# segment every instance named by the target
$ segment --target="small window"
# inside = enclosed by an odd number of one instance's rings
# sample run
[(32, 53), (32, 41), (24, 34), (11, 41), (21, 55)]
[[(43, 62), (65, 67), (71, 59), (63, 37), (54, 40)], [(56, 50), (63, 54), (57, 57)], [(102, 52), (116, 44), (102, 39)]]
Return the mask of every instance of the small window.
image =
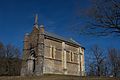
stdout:
[(55, 48), (56, 47), (52, 46), (50, 48), (50, 54), (51, 58), (55, 58)]
[(54, 47), (52, 47), (52, 58), (54, 58)]
[(74, 61), (74, 53), (73, 52), (69, 53), (71, 54), (71, 61)]

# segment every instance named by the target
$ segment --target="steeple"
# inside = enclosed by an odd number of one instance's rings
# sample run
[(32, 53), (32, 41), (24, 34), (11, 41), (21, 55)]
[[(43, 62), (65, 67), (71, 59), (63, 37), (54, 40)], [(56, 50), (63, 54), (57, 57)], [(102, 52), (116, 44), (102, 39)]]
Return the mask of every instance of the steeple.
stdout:
[(34, 28), (38, 28), (38, 14), (36, 14), (34, 20)]
[(35, 20), (34, 25), (38, 24), (38, 14), (35, 15)]

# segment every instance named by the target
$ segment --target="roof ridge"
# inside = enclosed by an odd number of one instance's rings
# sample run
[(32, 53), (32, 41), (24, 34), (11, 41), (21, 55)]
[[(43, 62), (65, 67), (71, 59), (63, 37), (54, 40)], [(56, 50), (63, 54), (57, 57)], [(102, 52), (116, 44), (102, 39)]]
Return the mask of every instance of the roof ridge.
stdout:
[(72, 39), (71, 41), (71, 38), (66, 38), (62, 36), (58, 35), (57, 34), (46, 31), (45, 30), (45, 34), (48, 36), (49, 36), (60, 39), (64, 41), (66, 41), (73, 44), (81, 46), (80, 45), (80, 44), (74, 40)]

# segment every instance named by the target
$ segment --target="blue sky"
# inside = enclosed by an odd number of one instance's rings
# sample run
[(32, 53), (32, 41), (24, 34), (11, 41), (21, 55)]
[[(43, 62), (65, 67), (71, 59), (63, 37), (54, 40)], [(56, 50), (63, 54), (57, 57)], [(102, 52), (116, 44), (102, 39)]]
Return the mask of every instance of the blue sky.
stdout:
[(11, 43), (15, 45), (21, 49), (22, 51), (23, 43), (24, 34), (27, 32), (33, 31), (32, 30), (34, 22), (34, 15), (37, 13), (39, 17), (39, 24), (44, 24), (47, 31), (52, 32), (65, 37), (70, 38), (72, 37), (74, 39), (80, 43), (88, 50), (89, 47), (94, 44), (98, 44), (103, 47), (105, 48), (112, 47), (110, 46), (120, 48), (119, 42), (120, 38), (120, 37), (116, 37), (112, 36), (108, 37), (94, 37), (96, 36), (91, 37), (79, 35), (73, 32), (73, 27), (82, 26), (80, 25), (86, 24), (85, 19), (79, 15), (81, 13), (80, 10), (82, 8), (88, 7), (90, 4), (89, 0), (25, 0), (1, 0), (0, 3), (0, 41), (1, 41), (5, 44)]

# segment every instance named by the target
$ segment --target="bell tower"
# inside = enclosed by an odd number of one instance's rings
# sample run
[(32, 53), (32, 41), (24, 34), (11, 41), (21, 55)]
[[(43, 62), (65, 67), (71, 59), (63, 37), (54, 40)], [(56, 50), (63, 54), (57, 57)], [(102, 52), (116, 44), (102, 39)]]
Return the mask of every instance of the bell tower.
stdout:
[(38, 44), (37, 42), (38, 46), (38, 54), (37, 58), (38, 60), (38, 64), (36, 66), (36, 75), (42, 75), (43, 74), (43, 70), (44, 58), (44, 25), (40, 25), (39, 29), (38, 38)]
[(27, 75), (38, 75), (38, 76), (43, 74), (43, 70), (44, 56), (44, 25), (40, 25), (40, 26), (39, 28), (38, 21), (38, 15), (36, 14), (34, 19), (34, 23), (32, 32), (28, 34), (28, 32), (25, 36), (24, 41), (24, 47), (23, 51), (22, 64), (21, 74), (22, 76)]

